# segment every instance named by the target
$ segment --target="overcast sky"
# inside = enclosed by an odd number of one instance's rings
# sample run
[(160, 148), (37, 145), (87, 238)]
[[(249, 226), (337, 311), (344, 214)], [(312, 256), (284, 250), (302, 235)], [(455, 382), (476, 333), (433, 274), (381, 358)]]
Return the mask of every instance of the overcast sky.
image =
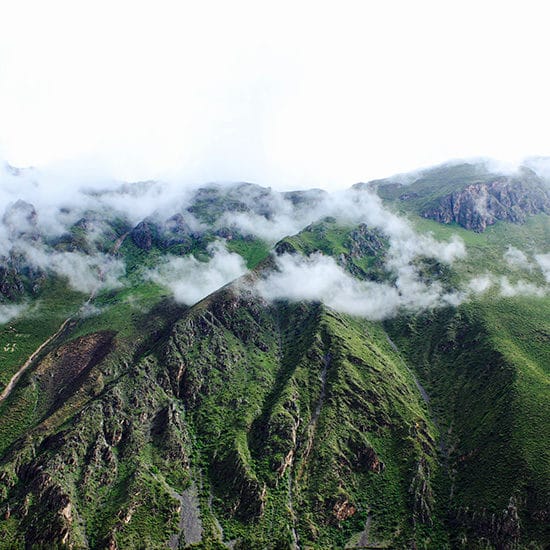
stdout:
[(549, 40), (547, 2), (437, 1), (232, 1), (35, 1), (0, 1), (0, 157), (17, 166), (40, 166), (70, 162), (74, 170), (90, 170), (129, 180), (159, 178), (193, 182), (246, 180), (282, 188), (315, 186), (333, 189), (458, 157), (487, 156), (513, 161), (528, 155), (550, 155), (550, 72), (548, 68)]

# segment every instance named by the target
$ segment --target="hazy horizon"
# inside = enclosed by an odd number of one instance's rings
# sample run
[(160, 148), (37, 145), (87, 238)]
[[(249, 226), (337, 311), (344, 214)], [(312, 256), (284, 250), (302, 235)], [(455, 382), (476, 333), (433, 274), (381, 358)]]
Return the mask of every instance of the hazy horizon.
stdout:
[(550, 155), (546, 134), (550, 121), (547, 98), (550, 94), (550, 81), (544, 68), (550, 40), (545, 28), (544, 6), (532, 1), (513, 6), (494, 2), (449, 4), (434, 1), (381, 3), (351, 1), (335, 4), (312, 2), (265, 4), (242, 0), (231, 4), (215, 1), (201, 3), (162, 1), (152, 5), (123, 1), (114, 4), (102, 1), (86, 6), (62, 0), (47, 4), (26, 0), (4, 7), (0, 51), (0, 157), (15, 166), (36, 166), (52, 173), (62, 165), (80, 178), (108, 178), (127, 181), (154, 179), (199, 184), (216, 181), (248, 181), (281, 189), (312, 188), (336, 189), (461, 158), (489, 157), (514, 165), (523, 157)]

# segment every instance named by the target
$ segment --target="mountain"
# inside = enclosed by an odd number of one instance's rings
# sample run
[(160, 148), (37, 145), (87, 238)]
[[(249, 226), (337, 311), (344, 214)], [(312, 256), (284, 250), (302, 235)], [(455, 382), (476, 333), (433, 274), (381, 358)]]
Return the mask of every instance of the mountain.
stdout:
[[(2, 221), (9, 239), (0, 268), (0, 405), (0, 548), (544, 548), (550, 543), (550, 378), (550, 224), (547, 181), (527, 167), (510, 176), (491, 172), (483, 165), (456, 163), (393, 179), (360, 184), (340, 197), (317, 190), (283, 193), (250, 184), (212, 185), (193, 192), (183, 205), (172, 201), (136, 221), (131, 211), (111, 206), (151, 190), (150, 183), (98, 193), (81, 208), (65, 206), (56, 219), (67, 220), (58, 233), (44, 229), (45, 208), (22, 202), (9, 205)], [(486, 211), (475, 205), (481, 195)], [(117, 203), (103, 202), (116, 193)]]
[(464, 164), (451, 167), (439, 167), (419, 174), (412, 184), (405, 185), (398, 183), (380, 182), (379, 193), (385, 198), (397, 198), (407, 204), (407, 208), (411, 209), (424, 217), (448, 224), (455, 223), (465, 228), (480, 232), (500, 220), (521, 223), (525, 222), (527, 216), (542, 213), (550, 214), (550, 191), (547, 183), (532, 170), (526, 167), (521, 167), (516, 175), (506, 175), (491, 173), (485, 166), (476, 164)]

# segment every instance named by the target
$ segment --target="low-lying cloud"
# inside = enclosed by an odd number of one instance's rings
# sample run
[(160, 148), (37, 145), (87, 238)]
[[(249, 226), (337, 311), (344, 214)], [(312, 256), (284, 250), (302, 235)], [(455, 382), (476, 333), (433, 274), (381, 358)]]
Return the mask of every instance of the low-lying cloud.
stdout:
[(504, 255), (504, 258), (508, 265), (513, 268), (524, 269), (530, 271), (532, 270), (532, 265), (525, 253), (518, 249), (510, 245)]
[[(213, 222), (214, 229), (235, 228), (244, 235), (252, 235), (273, 244), (285, 236), (295, 234), (310, 224), (327, 217), (335, 218), (340, 224), (354, 226), (363, 223), (388, 238), (389, 245), (384, 266), (394, 283), (377, 283), (357, 280), (337, 265), (336, 261), (318, 253), (308, 258), (285, 255), (276, 258), (277, 270), (258, 282), (258, 292), (267, 299), (318, 300), (340, 311), (375, 319), (387, 318), (402, 310), (417, 310), (453, 304), (496, 288), (502, 296), (525, 295), (541, 295), (546, 289), (521, 280), (513, 282), (504, 277), (499, 279), (489, 274), (479, 274), (458, 291), (450, 291), (437, 282), (427, 282), (420, 275), (415, 263), (418, 258), (432, 258), (444, 264), (450, 264), (467, 256), (463, 240), (455, 236), (442, 243), (430, 234), (418, 234), (408, 220), (388, 210), (371, 186), (328, 193), (315, 189), (304, 194), (285, 194), (251, 185), (216, 186), (225, 205), (236, 205)], [(66, 277), (72, 289), (91, 294), (100, 289), (118, 287), (125, 272), (124, 262), (104, 252), (99, 243), (107, 232), (114, 230), (102, 220), (119, 218), (132, 226), (147, 218), (161, 222), (178, 213), (183, 213), (190, 233), (206, 229), (188, 210), (197, 186), (150, 182), (127, 184), (92, 176), (74, 181), (64, 171), (50, 174), (31, 169), (21, 170), (5, 167), (1, 173), (0, 204), (7, 205), (0, 221), (0, 258), (15, 252), (23, 256), (27, 264)], [(210, 261), (202, 262), (193, 257), (167, 256), (157, 268), (146, 272), (145, 277), (171, 290), (178, 301), (191, 305), (245, 273), (245, 263), (239, 255), (228, 251), (221, 241), (209, 247)], [(539, 254), (530, 259), (520, 250), (510, 245), (503, 258), (511, 268), (532, 271), (538, 265), (550, 284), (550, 254)], [(59, 250), (47, 244), (68, 233), (81, 218), (86, 218), (86, 252)], [(16, 314), (16, 309), (0, 310), (0, 321)]]
[(206, 262), (199, 261), (194, 256), (184, 257), (170, 256), (155, 269), (147, 272), (145, 277), (170, 290), (176, 300), (187, 305), (192, 305), (216, 290), (244, 274), (247, 270), (244, 260), (240, 255), (227, 251), (223, 243), (218, 241), (209, 246), (210, 260)]
[(34, 246), (28, 243), (19, 244), (18, 250), (23, 253), (29, 265), (54, 273), (59, 276), (66, 278), (70, 287), (74, 290), (90, 294), (97, 292), (101, 288), (115, 288), (121, 286), (119, 279), (125, 274), (125, 266), (122, 260), (98, 252), (92, 255), (88, 255), (77, 251), (63, 252), (47, 250), (40, 246)]
[(380, 320), (394, 315), (400, 310), (418, 310), (443, 305), (456, 304), (458, 299), (457, 294), (445, 292), (439, 283), (427, 284), (420, 281), (413, 270), (402, 271), (395, 286), (388, 284), (369, 281), (361, 281), (353, 277), (338, 266), (333, 258), (318, 254), (307, 257), (288, 254), (284, 254), (276, 258), (277, 270), (269, 274), (257, 283), (256, 290), (264, 299), (273, 300), (287, 299), (293, 301), (305, 300), (322, 302), (333, 309), (349, 314), (361, 316), (373, 320)]
[(539, 254), (535, 256), (535, 260), (536, 260), (547, 282), (550, 283), (550, 253), (545, 254)]
[(535, 296), (542, 297), (549, 293), (549, 287), (539, 286), (529, 281), (520, 278), (513, 283), (508, 276), (496, 276), (489, 273), (485, 273), (472, 279), (467, 283), (464, 298), (470, 297), (472, 295), (480, 295), (485, 293), (494, 288), (499, 296), (506, 297), (529, 296)]
[(9, 322), (20, 315), (25, 311), (27, 306), (23, 304), (0, 304), (0, 325), (4, 324)]
[(318, 301), (338, 311), (367, 318), (371, 320), (380, 320), (394, 316), (400, 312), (415, 312), (445, 306), (456, 306), (472, 297), (481, 295), (494, 288), (501, 297), (530, 296), (545, 296), (549, 289), (521, 279), (513, 282), (506, 276), (496, 277), (488, 273), (473, 278), (458, 290), (447, 290), (438, 282), (428, 283), (422, 280), (412, 265), (400, 267), (395, 284), (361, 281), (350, 275), (331, 258), (320, 253), (316, 253), (308, 257), (292, 254), (284, 254), (276, 258), (276, 270), (272, 272), (256, 283), (255, 289), (265, 300)]

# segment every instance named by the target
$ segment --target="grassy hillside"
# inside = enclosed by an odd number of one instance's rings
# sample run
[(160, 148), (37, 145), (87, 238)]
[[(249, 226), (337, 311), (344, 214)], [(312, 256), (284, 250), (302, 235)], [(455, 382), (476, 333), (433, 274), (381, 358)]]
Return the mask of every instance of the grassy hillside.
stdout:
[(417, 370), (431, 397), (431, 406), (444, 435), (441, 442), (449, 474), (443, 490), (447, 493), (453, 524), (457, 530), (457, 538), (468, 536), (468, 540), (485, 537), (495, 544), (505, 544), (504, 528), (491, 526), (492, 516), (504, 523), (503, 513), (512, 501), (519, 511), (519, 527), (515, 536), (524, 536), (526, 540), (550, 540), (546, 519), (550, 500), (550, 441), (548, 437), (550, 383), (548, 378), (550, 299), (496, 299), (464, 305), (457, 310), (438, 311), (407, 320), (403, 319), (389, 323), (389, 330), (408, 360)]
[[(13, 445), (3, 459), (4, 508), (10, 512), (1, 529), (28, 543), (63, 542), (100, 547), (113, 539), (123, 548), (144, 540), (147, 547), (164, 547), (171, 534), (186, 538), (178, 526), (178, 500), (192, 487), (198, 488), (194, 504), (201, 522), (203, 541), (236, 540), (239, 547), (284, 547), (296, 540), (319, 547), (340, 546), (363, 535), (386, 545), (446, 537), (433, 510), (431, 478), (437, 470), (434, 429), (414, 382), (389, 344), (380, 326), (328, 312), (320, 304), (269, 307), (228, 290), (212, 297), (184, 313), (165, 337), (161, 328), (167, 320), (165, 313), (151, 314), (158, 339), (147, 347), (129, 344), (121, 333), (86, 332), (81, 325), (77, 339), (68, 341), (34, 369), (34, 384), (41, 385), (36, 427), (27, 433), (33, 437)], [(42, 378), (42, 371), (58, 378), (52, 384)]]
[[(421, 218), (415, 208), (486, 175), (471, 165), (426, 171), (413, 186), (418, 196), (400, 200), (403, 189), (384, 181), (380, 191), (394, 210), (404, 209), (416, 231), (447, 242), (456, 234), (466, 243), (467, 255), (450, 266), (423, 256), (410, 260), (422, 281), (439, 281), (446, 290), (464, 291), (471, 279), (488, 274), (495, 284), (484, 294), (468, 295), (461, 305), (403, 314), (381, 323), (340, 314), (317, 302), (266, 302), (251, 290), (252, 283), (276, 266), (264, 241), (224, 228), (227, 250), (241, 255), (252, 272), (234, 284), (223, 287), (191, 307), (175, 304), (167, 289), (142, 277), (168, 255), (192, 255), (208, 262), (210, 243), (220, 236), (211, 230), (181, 242), (171, 241), (144, 225), (134, 240), (126, 225), (113, 232), (117, 245), (101, 248), (124, 259), (126, 271), (118, 288), (100, 290), (83, 310), (86, 295), (69, 291), (64, 282), (50, 277), (26, 315), (0, 328), (0, 381), (3, 387), (27, 358), (70, 317), (64, 329), (40, 352), (0, 407), (0, 548), (355, 548), (406, 548), (543, 549), (550, 540), (550, 447), (549, 432), (550, 299), (544, 292), (546, 281), (534, 257), (549, 250), (550, 217), (544, 214), (528, 217), (523, 225), (499, 221), (479, 233)], [(346, 226), (326, 217), (277, 243), (274, 254), (326, 254), (356, 279), (393, 282), (386, 265), (391, 239), (368, 225)], [(204, 221), (220, 219), (228, 207), (244, 213), (252, 201), (258, 211), (271, 210), (275, 199), (259, 187), (243, 185), (226, 202), (219, 190), (199, 191), (195, 214)], [(500, 286), (502, 278), (535, 286), (527, 293), (504, 297)], [(519, 265), (506, 260), (511, 246), (525, 254)], [(79, 229), (77, 242), (88, 243)], [(56, 244), (72, 247), (75, 239)]]

